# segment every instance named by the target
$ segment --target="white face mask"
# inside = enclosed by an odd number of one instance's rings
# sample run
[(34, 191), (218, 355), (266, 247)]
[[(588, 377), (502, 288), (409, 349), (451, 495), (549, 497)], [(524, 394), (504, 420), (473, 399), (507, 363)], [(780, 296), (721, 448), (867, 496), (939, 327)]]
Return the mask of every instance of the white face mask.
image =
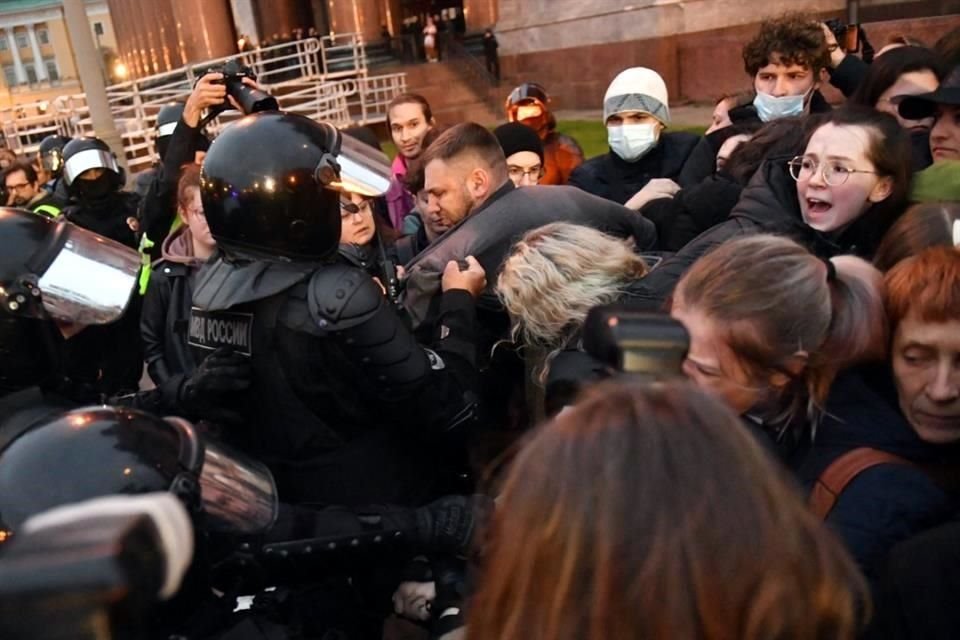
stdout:
[(648, 153), (658, 143), (659, 133), (657, 124), (651, 123), (647, 124), (625, 124), (617, 126), (608, 127), (608, 143), (613, 152), (626, 162), (635, 162)]
[(806, 98), (812, 90), (802, 95), (794, 96), (774, 97), (773, 95), (758, 91), (753, 103), (762, 122), (767, 122), (786, 117), (801, 116), (804, 111)]

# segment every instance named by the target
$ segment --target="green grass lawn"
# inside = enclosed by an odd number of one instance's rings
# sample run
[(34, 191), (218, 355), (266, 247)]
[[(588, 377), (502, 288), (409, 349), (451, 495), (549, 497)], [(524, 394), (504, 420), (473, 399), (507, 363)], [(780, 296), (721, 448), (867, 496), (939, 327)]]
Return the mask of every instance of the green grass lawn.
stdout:
[[(586, 159), (606, 153), (608, 149), (606, 128), (601, 122), (584, 120), (565, 120), (558, 123), (558, 130), (562, 133), (569, 135), (576, 139), (582, 147)], [(670, 129), (670, 131), (688, 131), (700, 135), (704, 133), (706, 127), (679, 127)], [(392, 159), (396, 153), (396, 148), (392, 141), (385, 141), (382, 146), (384, 151)]]

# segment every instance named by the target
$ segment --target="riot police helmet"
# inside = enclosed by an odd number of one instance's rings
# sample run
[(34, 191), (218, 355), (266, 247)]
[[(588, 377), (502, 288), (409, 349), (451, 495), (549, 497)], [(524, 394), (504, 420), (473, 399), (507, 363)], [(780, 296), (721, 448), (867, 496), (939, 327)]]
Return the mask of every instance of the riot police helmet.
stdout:
[(46, 419), (14, 438), (0, 450), (0, 539), (9, 539), (28, 518), (53, 508), (103, 496), (168, 491), (177, 496), (194, 515), (198, 525), (206, 531), (234, 534), (256, 534), (267, 530), (276, 521), (279, 505), (274, 481), (266, 466), (201, 435), (191, 423), (180, 418), (161, 418), (130, 408), (99, 406), (77, 409)]
[(124, 312), (134, 292), (140, 265), (139, 255), (134, 250), (69, 223), (61, 217), (53, 219), (21, 209), (0, 208), (0, 389), (3, 393), (50, 382), (57, 369), (58, 350), (56, 346), (57, 323), (77, 325), (105, 324), (117, 320)]
[(88, 137), (72, 139), (63, 149), (63, 178), (70, 194), (81, 199), (97, 199), (120, 189), (124, 181), (124, 174), (117, 161), (116, 156), (105, 142), (97, 138)]
[(340, 151), (340, 132), (330, 124), (316, 122), (304, 116), (280, 112), (262, 112), (247, 116), (231, 124), (214, 140), (204, 160), (201, 175), (201, 193), (204, 211), (210, 230), (219, 247), (227, 253), (257, 259), (288, 261), (322, 261), (334, 255), (338, 246), (341, 227), (339, 206), (340, 168), (336, 158)]
[(38, 151), (38, 155), (40, 163), (45, 170), (50, 173), (52, 177), (58, 178), (62, 175), (64, 162), (63, 157), (63, 149), (72, 139), (58, 134), (46, 136), (40, 143)]
[(156, 144), (157, 152), (161, 159), (165, 157), (170, 140), (175, 129), (182, 116), (185, 106), (183, 103), (172, 103), (163, 106), (157, 114), (155, 132)]

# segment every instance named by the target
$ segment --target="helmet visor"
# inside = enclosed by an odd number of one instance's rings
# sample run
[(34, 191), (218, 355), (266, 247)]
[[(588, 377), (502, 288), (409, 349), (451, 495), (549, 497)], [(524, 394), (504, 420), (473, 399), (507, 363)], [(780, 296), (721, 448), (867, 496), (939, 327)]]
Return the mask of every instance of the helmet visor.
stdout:
[(65, 224), (65, 242), (38, 280), (45, 310), (54, 318), (84, 325), (106, 324), (115, 321), (124, 313), (136, 285), (140, 268), (140, 257), (135, 250), (71, 224)]
[(97, 168), (111, 171), (119, 176), (120, 170), (116, 160), (112, 153), (99, 149), (87, 149), (74, 154), (64, 163), (64, 167), (63, 176), (68, 187), (82, 174), (86, 171)]
[(41, 164), (45, 171), (56, 174), (62, 170), (63, 166), (62, 152), (58, 149), (53, 149), (41, 155)]
[(378, 197), (384, 195), (390, 187), (391, 175), (390, 161), (384, 153), (348, 135), (342, 136), (340, 153), (337, 157), (337, 162), (340, 167), (340, 181), (329, 185), (345, 192), (354, 193), (368, 197)]
[(202, 504), (212, 530), (232, 533), (253, 534), (263, 532), (272, 526), (276, 520), (279, 504), (276, 487), (272, 475), (265, 465), (220, 443), (206, 441), (200, 479)]

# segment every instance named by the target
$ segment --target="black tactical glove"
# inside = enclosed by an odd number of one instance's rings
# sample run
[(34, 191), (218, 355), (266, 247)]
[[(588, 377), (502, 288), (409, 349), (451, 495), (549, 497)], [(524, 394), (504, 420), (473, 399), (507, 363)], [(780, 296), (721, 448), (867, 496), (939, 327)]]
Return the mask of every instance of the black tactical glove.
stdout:
[(465, 555), (469, 549), (474, 535), (486, 522), (493, 509), (493, 501), (485, 495), (472, 496), (446, 496), (416, 510), (416, 542), (425, 549), (459, 555)]
[(245, 390), (252, 384), (252, 370), (248, 358), (225, 347), (221, 347), (214, 351), (202, 362), (198, 368), (183, 381), (178, 396), (179, 403), (185, 410), (200, 418), (204, 418), (217, 422), (236, 422), (240, 420), (239, 411), (226, 405), (224, 395)]

